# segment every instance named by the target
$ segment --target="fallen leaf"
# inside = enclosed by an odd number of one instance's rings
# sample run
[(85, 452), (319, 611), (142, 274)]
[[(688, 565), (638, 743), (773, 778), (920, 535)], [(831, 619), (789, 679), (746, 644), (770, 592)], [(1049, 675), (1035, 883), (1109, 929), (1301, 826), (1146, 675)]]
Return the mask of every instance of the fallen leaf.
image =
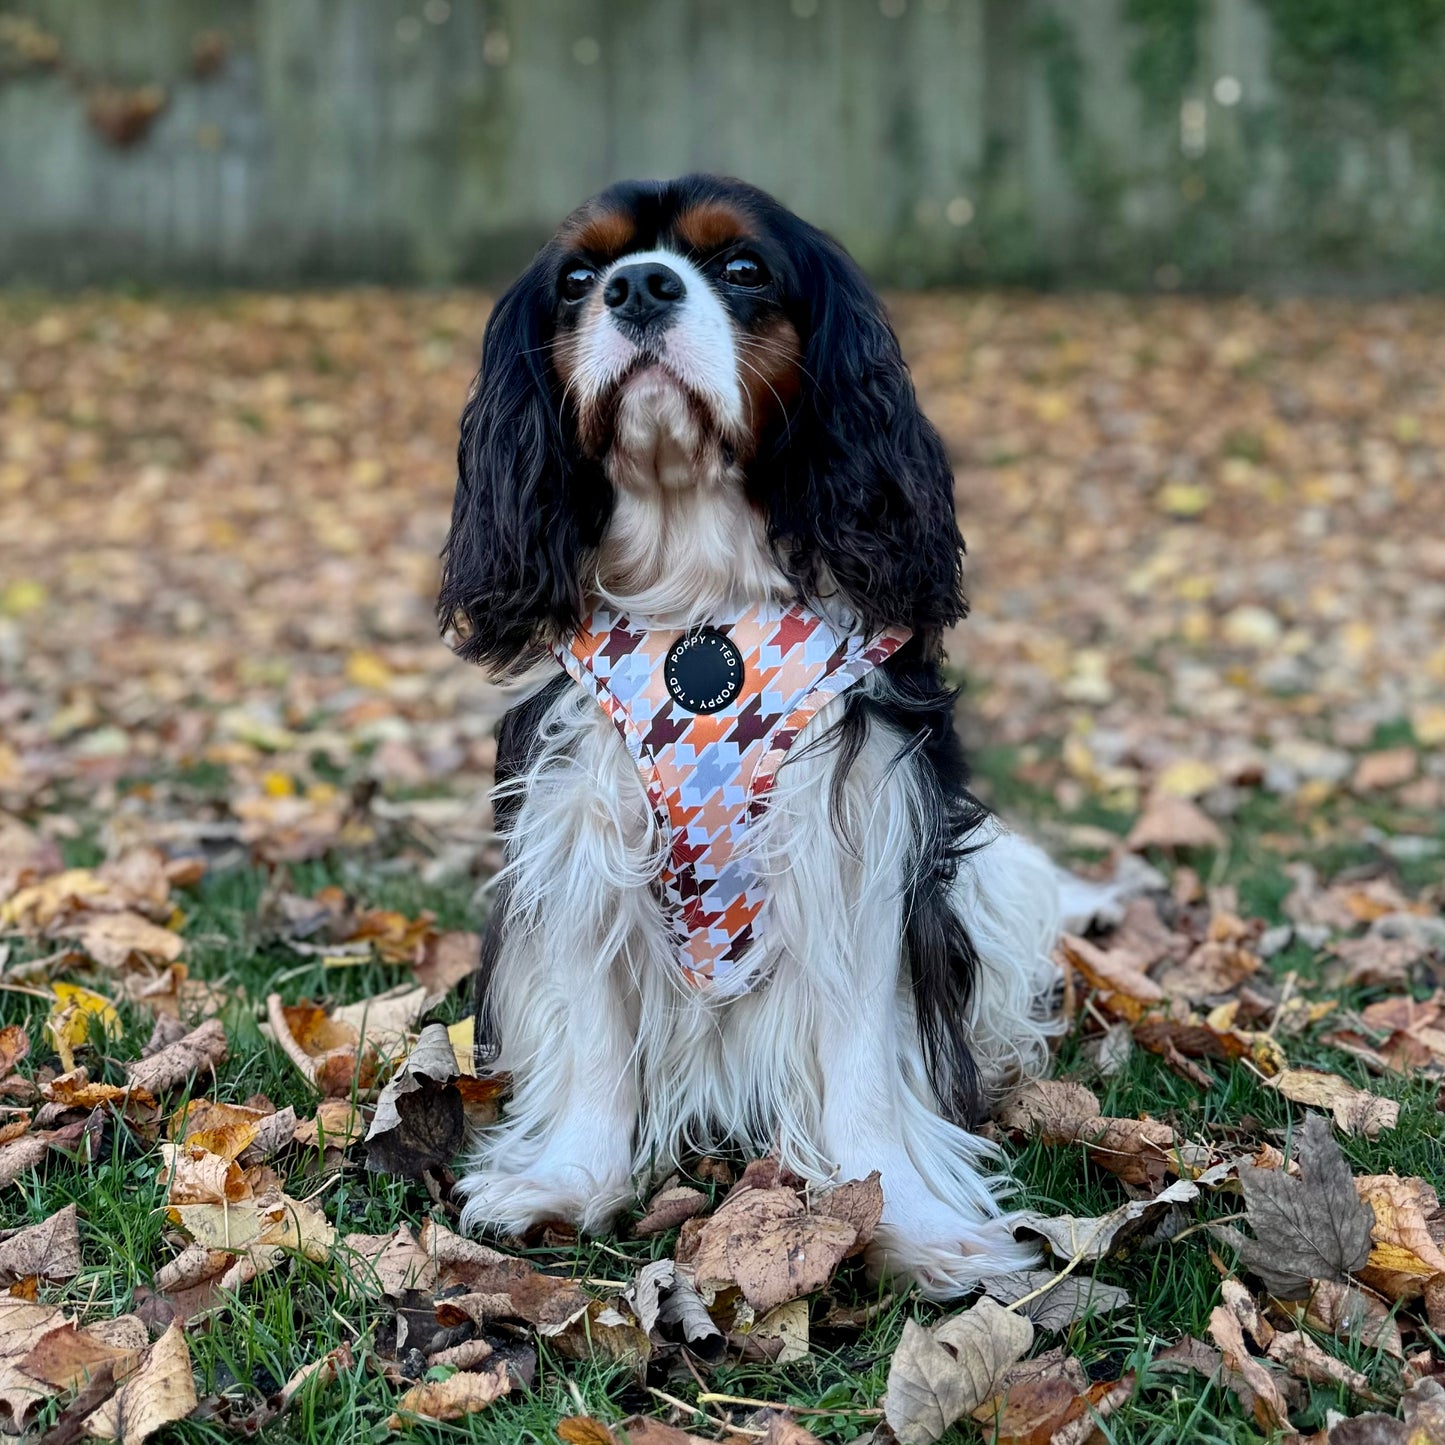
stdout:
[(1169, 1210), (1193, 1202), (1199, 1196), (1199, 1187), (1189, 1180), (1177, 1180), (1151, 1199), (1129, 1201), (1101, 1217), (1049, 1216), (1030, 1211), (1012, 1215), (1011, 1226), (1015, 1231), (1038, 1235), (1045, 1239), (1054, 1254), (1062, 1260), (1078, 1259), (1086, 1263), (1102, 1260), (1123, 1247), (1132, 1239), (1154, 1228)]
[(486, 1295), (506, 1295), (511, 1302), (511, 1317), (527, 1321), (544, 1337), (556, 1336), (584, 1314), (592, 1300), (575, 1281), (540, 1273), (523, 1260), (499, 1252), (477, 1242), (460, 1237), (432, 1218), (423, 1223), (418, 1240), (421, 1249), (433, 1260), (438, 1272), (438, 1288), (461, 1285), (471, 1292)]
[(1420, 1178), (1386, 1175), (1361, 1177), (1353, 1182), (1361, 1202), (1373, 1217), (1367, 1276), (1388, 1294), (1396, 1298), (1422, 1287), (1422, 1282), (1445, 1273), (1445, 1248), (1431, 1230), (1431, 1222), (1440, 1218), (1440, 1204), (1435, 1190), (1428, 1182)]
[(1150, 1009), (1163, 1002), (1166, 996), (1159, 985), (1136, 967), (1130, 958), (1117, 956), (1098, 948), (1084, 939), (1065, 934), (1059, 940), (1059, 947), (1065, 958), (1083, 977), (1088, 985), (1103, 995), (1102, 1004), (1111, 1014), (1136, 1022)]
[(399, 1300), (410, 1290), (427, 1291), (436, 1288), (437, 1266), (430, 1253), (423, 1248), (406, 1225), (400, 1225), (392, 1233), (384, 1235), (349, 1234), (340, 1242), (342, 1259), (353, 1261), (351, 1276), (366, 1293), (380, 1293), (389, 1298)]
[(0, 1285), (8, 1285), (19, 1279), (32, 1276), (54, 1282), (72, 1279), (80, 1271), (81, 1257), (77, 1205), (71, 1203), (41, 1222), (16, 1231), (0, 1243)]
[(113, 1343), (101, 1338), (91, 1330), (82, 1330), (72, 1322), (60, 1326), (44, 1335), (17, 1363), (21, 1371), (62, 1391), (78, 1390), (104, 1366), (108, 1366), (113, 1379), (119, 1381), (134, 1370), (148, 1344), (145, 1327), (135, 1320), (139, 1336), (126, 1343)]
[(563, 1445), (619, 1445), (618, 1437), (602, 1422), (591, 1417), (581, 1416), (563, 1417), (556, 1426), (556, 1432)]
[(725, 1348), (725, 1339), (690, 1279), (672, 1259), (660, 1259), (643, 1266), (623, 1296), (643, 1330), (660, 1344), (669, 1341), (681, 1343), (696, 1355), (712, 1363), (720, 1359)]
[(1296, 1103), (1329, 1109), (1342, 1132), (1372, 1138), (1397, 1125), (1399, 1111), (1399, 1103), (1355, 1087), (1339, 1076), (1312, 1070), (1288, 1068), (1266, 1083)]
[(1418, 758), (1414, 748), (1403, 746), (1365, 754), (1360, 758), (1351, 781), (1353, 791), (1364, 794), (1399, 787), (1415, 778), (1418, 767)]
[(905, 1321), (903, 1334), (890, 1365), (884, 1401), (885, 1419), (903, 1445), (933, 1445), (956, 1421), (996, 1395), (1002, 1373), (1025, 1353), (1033, 1343), (1033, 1326), (1027, 1319), (1006, 1310), (986, 1296), (969, 1309), (926, 1330), (914, 1320)]
[(1260, 1426), (1268, 1430), (1289, 1428), (1288, 1407), (1278, 1383), (1268, 1370), (1250, 1354), (1245, 1344), (1240, 1323), (1230, 1310), (1221, 1304), (1211, 1312), (1208, 1332), (1220, 1350), (1224, 1365), (1242, 1378), (1255, 1398), (1255, 1415)]
[(1035, 1296), (1018, 1308), (1040, 1329), (1050, 1333), (1059, 1333), (1090, 1314), (1108, 1314), (1131, 1303), (1127, 1290), (1095, 1280), (1086, 1275), (1073, 1274), (1060, 1279), (1049, 1270), (1034, 1270), (990, 1276), (984, 1282), (985, 1293), (1000, 1304), (1011, 1306), (1028, 1296)]
[(194, 1075), (210, 1075), (227, 1056), (227, 1042), (224, 1028), (219, 1020), (209, 1019), (174, 1043), (155, 1054), (126, 1066), (127, 1078), (132, 1087), (158, 1095), (188, 1080)]
[(429, 1008), (446, 997), (456, 985), (479, 969), (481, 965), (481, 939), (475, 932), (452, 931), (438, 934), (428, 934), (416, 947), (413, 963), (413, 972), (417, 982), (426, 992)]
[(815, 1213), (842, 1220), (852, 1225), (858, 1234), (847, 1258), (861, 1254), (871, 1241), (881, 1219), (884, 1203), (880, 1172), (874, 1170), (865, 1178), (838, 1184), (812, 1196), (812, 1208)]
[(857, 1241), (858, 1232), (854, 1224), (822, 1214), (810, 1213), (792, 1190), (784, 1188), (745, 1188), (740, 1184), (701, 1228), (692, 1265), (696, 1286), (705, 1293), (736, 1284), (755, 1312), (762, 1315), (784, 1303), (822, 1288)]
[(179, 935), (132, 912), (124, 911), (87, 917), (59, 935), (77, 940), (87, 953), (102, 967), (118, 971), (137, 959), (162, 964), (173, 963), (181, 957), (185, 946)]
[(996, 1114), (998, 1125), (1032, 1137), (1040, 1137), (1045, 1143), (1070, 1142), (1077, 1138), (1084, 1123), (1101, 1115), (1098, 1097), (1083, 1085), (1060, 1080), (1046, 1079), (1032, 1081), (1019, 1090)]
[(458, 1076), (454, 1053), (444, 1024), (427, 1024), (401, 1067), (378, 1097), (375, 1115), (366, 1135), (366, 1166), (369, 1171), (416, 1178), (429, 1168), (449, 1163), (461, 1148), (465, 1127), (461, 1096), (453, 1082)]
[(344, 1149), (363, 1138), (366, 1128), (362, 1113), (347, 1098), (327, 1098), (322, 1100), (313, 1118), (297, 1121), (292, 1138), (306, 1148)]
[(85, 1423), (89, 1433), (98, 1438), (122, 1441), (122, 1445), (139, 1445), (162, 1426), (186, 1418), (198, 1405), (189, 1352), (181, 1327), (173, 1323), (150, 1349), (136, 1371)]
[(1225, 838), (1218, 825), (1193, 802), (1176, 794), (1156, 790), (1149, 798), (1142, 813), (1133, 826), (1126, 840), (1128, 848), (1137, 853), (1152, 847), (1167, 850), (1177, 850), (1205, 848), (1217, 849), (1224, 846)]
[(632, 1233), (635, 1238), (649, 1238), (677, 1227), (686, 1219), (694, 1217), (709, 1207), (709, 1197), (700, 1190), (676, 1184), (658, 1191), (648, 1202), (644, 1215), (633, 1226)]
[(1298, 1317), (1316, 1329), (1332, 1335), (1343, 1341), (1361, 1344), (1367, 1348), (1381, 1350), (1397, 1359), (1403, 1359), (1404, 1351), (1400, 1330), (1387, 1304), (1377, 1296), (1356, 1285), (1337, 1281), (1320, 1281), (1315, 1284), (1306, 1303), (1298, 1309)]
[(1283, 1172), (1244, 1166), (1238, 1170), (1250, 1224), (1256, 1237), (1241, 1244), (1242, 1259), (1276, 1295), (1286, 1299), (1306, 1296), (1315, 1280), (1343, 1280), (1364, 1266), (1370, 1256), (1370, 1230), (1375, 1219), (1369, 1206), (1362, 1203), (1349, 1170), (1321, 1114), (1307, 1114), (1297, 1150), (1302, 1175), (1298, 1180)]
[(1268, 1358), (1286, 1366), (1298, 1378), (1312, 1382), (1342, 1384), (1360, 1397), (1374, 1398), (1365, 1375), (1330, 1355), (1303, 1330), (1276, 1332), (1267, 1347)]
[(390, 1429), (400, 1429), (418, 1419), (454, 1420), (483, 1409), (511, 1390), (512, 1382), (504, 1362), (484, 1371), (460, 1371), (441, 1381), (424, 1383), (409, 1390), (401, 1397), (387, 1423)]

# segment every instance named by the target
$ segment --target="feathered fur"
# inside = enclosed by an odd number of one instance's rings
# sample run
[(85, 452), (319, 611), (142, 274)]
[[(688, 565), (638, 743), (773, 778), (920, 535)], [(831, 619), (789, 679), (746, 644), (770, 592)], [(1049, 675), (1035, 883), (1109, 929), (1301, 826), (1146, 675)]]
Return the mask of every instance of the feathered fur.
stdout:
[[(1006, 832), (971, 795), (942, 668), (942, 633), (965, 613), (951, 477), (941, 440), (923, 415), (883, 306), (839, 246), (759, 191), (732, 180), (692, 178), (616, 186), (574, 214), (497, 306), (486, 332), (480, 376), (463, 414), (458, 483), (439, 609), (463, 656), (505, 676), (533, 663), (602, 599), (673, 626), (701, 621), (724, 602), (797, 600), (865, 632), (905, 625), (915, 636), (878, 671), (821, 710), (789, 753), (747, 846), (768, 891), (767, 927), (741, 963), (767, 986), (726, 1000), (682, 985), (654, 890), (667, 845), (629, 754), (593, 699), (557, 674), (507, 716), (500, 735), (495, 804), (505, 853), (484, 949), (478, 1035), (514, 1079), (514, 1097), (463, 1183), (466, 1224), (514, 1230), (551, 1214), (599, 1227), (634, 1195), (641, 1177), (726, 1137), (771, 1150), (815, 1182), (882, 1170), (886, 1205), (875, 1258), (945, 1296), (1028, 1258), (1001, 1223), (996, 1150), (967, 1130), (993, 1093), (1046, 1064), (1057, 885), (1043, 855)], [(661, 266), (668, 296), (650, 330), (615, 304)]]

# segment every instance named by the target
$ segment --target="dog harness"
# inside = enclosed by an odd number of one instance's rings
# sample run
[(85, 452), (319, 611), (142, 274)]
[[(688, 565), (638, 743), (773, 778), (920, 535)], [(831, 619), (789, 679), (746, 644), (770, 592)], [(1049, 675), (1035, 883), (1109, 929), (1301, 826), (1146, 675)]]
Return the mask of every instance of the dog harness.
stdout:
[(684, 976), (691, 985), (732, 993), (746, 992), (751, 980), (735, 966), (757, 934), (765, 893), (745, 854), (748, 826), (762, 814), (777, 772), (790, 747), (819, 709), (888, 659), (912, 634), (905, 628), (888, 629), (872, 640), (839, 632), (825, 617), (796, 605), (753, 605), (704, 627), (689, 629), (636, 627), (625, 617), (599, 607), (557, 654), (561, 663), (611, 717), (638, 767), (646, 792), (671, 845), (660, 879), (662, 898)]

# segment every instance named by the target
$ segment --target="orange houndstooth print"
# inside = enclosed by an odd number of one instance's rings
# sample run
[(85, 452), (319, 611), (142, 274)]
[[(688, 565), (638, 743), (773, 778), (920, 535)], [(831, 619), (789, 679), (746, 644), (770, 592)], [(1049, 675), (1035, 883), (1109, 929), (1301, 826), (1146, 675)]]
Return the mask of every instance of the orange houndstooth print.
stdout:
[[(798, 605), (750, 606), (697, 631), (634, 626), (626, 617), (598, 608), (557, 655), (569, 674), (592, 693), (614, 722), (635, 761), (660, 823), (670, 838), (670, 851), (661, 876), (663, 899), (684, 975), (690, 983), (730, 993), (746, 991), (750, 981), (734, 966), (766, 924), (764, 888), (749, 866), (745, 846), (748, 824), (760, 815), (780, 764), (805, 725), (823, 705), (887, 660), (911, 636), (907, 629), (890, 629), (871, 640), (841, 633), (825, 618)], [(732, 668), (703, 675), (708, 686), (696, 696), (678, 683), (677, 657), (695, 645), (720, 654)]]

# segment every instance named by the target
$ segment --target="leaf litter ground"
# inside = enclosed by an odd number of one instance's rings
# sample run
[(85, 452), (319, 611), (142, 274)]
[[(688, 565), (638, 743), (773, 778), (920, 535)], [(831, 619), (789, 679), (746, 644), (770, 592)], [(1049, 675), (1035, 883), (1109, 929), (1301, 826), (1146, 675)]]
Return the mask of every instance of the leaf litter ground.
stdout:
[(1013, 1153), (1041, 1266), (949, 1311), (868, 1283), (858, 1255), (876, 1218), (876, 1180), (819, 1196), (759, 1160), (698, 1159), (599, 1241), (548, 1228), (520, 1241), (462, 1241), (448, 1195), (456, 1137), (504, 1108), (494, 1083), (470, 1076), (462, 997), (495, 853), (485, 799), (501, 693), (451, 660), (431, 634), (430, 601), (448, 500), (455, 419), (486, 305), (481, 297), (360, 293), (330, 296), (0, 301), (0, 982), (0, 1424), (43, 1438), (351, 1440), (389, 1437), (615, 1442), (1001, 1439), (1436, 1441), (1445, 1437), (1445, 1220), (1439, 1205), (1445, 1027), (1441, 860), (1445, 791), (1445, 556), (1438, 528), (1442, 306), (927, 297), (898, 301), (906, 349), (956, 461), (975, 612), (952, 646), (974, 687), (963, 715), (991, 799), (1081, 869), (1121, 885), (1109, 916), (1077, 921), (1061, 947), (1071, 1025), (1053, 1079), (1014, 1098), (991, 1126)]

